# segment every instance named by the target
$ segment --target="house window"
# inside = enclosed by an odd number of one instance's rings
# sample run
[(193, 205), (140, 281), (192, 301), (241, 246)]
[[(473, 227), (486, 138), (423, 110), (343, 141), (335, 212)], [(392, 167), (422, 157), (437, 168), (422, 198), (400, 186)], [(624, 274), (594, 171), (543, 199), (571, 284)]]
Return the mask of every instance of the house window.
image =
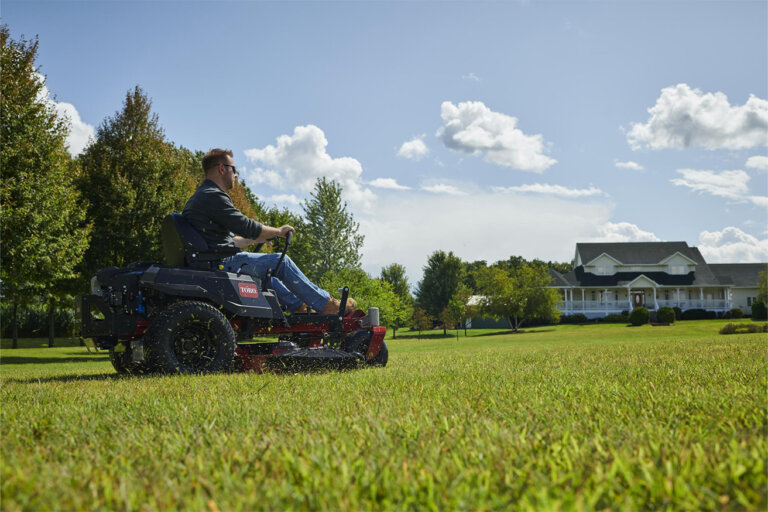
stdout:
[(747, 306), (750, 307), (752, 306), (755, 301), (756, 297), (747, 297)]
[(675, 274), (679, 275), (688, 273), (685, 271), (687, 270), (685, 265), (672, 265), (668, 268), (670, 268), (670, 274)]
[(591, 300), (594, 301), (596, 300), (596, 296), (595, 291), (592, 291), (591, 294)]
[(669, 300), (669, 294), (670, 296), (669, 290), (665, 290), (664, 293), (665, 300)]

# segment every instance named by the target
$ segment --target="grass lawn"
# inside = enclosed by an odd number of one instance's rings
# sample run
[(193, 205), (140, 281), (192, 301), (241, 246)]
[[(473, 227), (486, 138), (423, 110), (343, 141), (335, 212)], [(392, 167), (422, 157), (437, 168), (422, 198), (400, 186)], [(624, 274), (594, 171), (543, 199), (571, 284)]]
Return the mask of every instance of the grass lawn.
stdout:
[(267, 510), (593, 510), (597, 509), (766, 510), (768, 442), (768, 337), (764, 334), (718, 335), (724, 321), (689, 321), (666, 327), (607, 325), (539, 327), (518, 335), (482, 330), (445, 338), (433, 331), (422, 340), (404, 337), (418, 334), (398, 330), (398, 340), (389, 340), (390, 358), (388, 367), (348, 372), (287, 375), (226, 374), (202, 376), (117, 377), (104, 353), (90, 354), (74, 340), (56, 340), (60, 347), (48, 349), (46, 340), (24, 340), (16, 351), (3, 339), (0, 355), (0, 508), (5, 511), (24, 510)]

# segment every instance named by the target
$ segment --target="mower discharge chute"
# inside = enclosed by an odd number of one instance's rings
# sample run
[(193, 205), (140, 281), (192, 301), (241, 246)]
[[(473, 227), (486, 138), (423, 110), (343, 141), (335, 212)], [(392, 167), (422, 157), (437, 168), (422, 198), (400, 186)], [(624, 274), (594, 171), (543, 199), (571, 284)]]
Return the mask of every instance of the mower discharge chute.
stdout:
[(388, 350), (384, 340), (385, 328), (379, 325), (378, 309), (344, 311), (349, 288), (342, 289), (341, 309), (337, 315), (306, 313), (286, 315), (270, 285), (270, 279), (278, 270), (292, 241), (292, 233), (288, 234), (279, 262), (260, 282), (248, 275), (223, 271), (217, 262), (237, 252), (233, 247), (211, 252), (202, 236), (190, 226), (180, 214), (172, 213), (163, 220), (162, 235), (166, 264), (138, 262), (123, 268), (113, 267), (101, 270), (91, 279), (91, 294), (78, 297), (77, 316), (81, 335), (89, 346), (108, 351), (113, 366), (120, 373), (205, 373), (230, 370), (243, 371), (289, 370), (298, 371), (319, 368), (336, 369), (387, 365)]

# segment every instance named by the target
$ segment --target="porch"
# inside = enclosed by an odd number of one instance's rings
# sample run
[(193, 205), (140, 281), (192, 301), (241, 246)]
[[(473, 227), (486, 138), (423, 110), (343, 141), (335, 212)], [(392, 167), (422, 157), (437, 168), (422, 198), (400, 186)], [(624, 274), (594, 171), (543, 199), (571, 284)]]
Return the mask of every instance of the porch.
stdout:
[(663, 287), (653, 288), (638, 288), (620, 287), (611, 289), (569, 288), (561, 288), (561, 300), (557, 308), (565, 315), (577, 313), (582, 313), (591, 318), (595, 318), (611, 314), (619, 314), (623, 311), (630, 311), (636, 307), (644, 307), (651, 311), (655, 311), (662, 307), (677, 307), (684, 311), (690, 309), (702, 309), (719, 312), (728, 311), (733, 307), (730, 289), (722, 287), (714, 288), (667, 288)]

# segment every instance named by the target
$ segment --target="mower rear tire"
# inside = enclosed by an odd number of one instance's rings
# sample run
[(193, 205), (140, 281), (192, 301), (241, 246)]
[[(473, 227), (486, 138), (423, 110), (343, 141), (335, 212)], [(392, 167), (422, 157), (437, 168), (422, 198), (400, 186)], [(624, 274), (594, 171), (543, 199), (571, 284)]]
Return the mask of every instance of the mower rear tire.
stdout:
[(376, 357), (366, 362), (366, 364), (370, 366), (381, 367), (385, 367), (388, 361), (388, 348), (385, 342), (382, 340), (382, 345), (379, 352)]
[(185, 301), (172, 304), (150, 323), (145, 349), (147, 360), (151, 368), (164, 373), (179, 373), (184, 374), (207, 373), (226, 371), (232, 367), (235, 356), (236, 342), (235, 334), (226, 316), (218, 309), (208, 303), (196, 301)]

